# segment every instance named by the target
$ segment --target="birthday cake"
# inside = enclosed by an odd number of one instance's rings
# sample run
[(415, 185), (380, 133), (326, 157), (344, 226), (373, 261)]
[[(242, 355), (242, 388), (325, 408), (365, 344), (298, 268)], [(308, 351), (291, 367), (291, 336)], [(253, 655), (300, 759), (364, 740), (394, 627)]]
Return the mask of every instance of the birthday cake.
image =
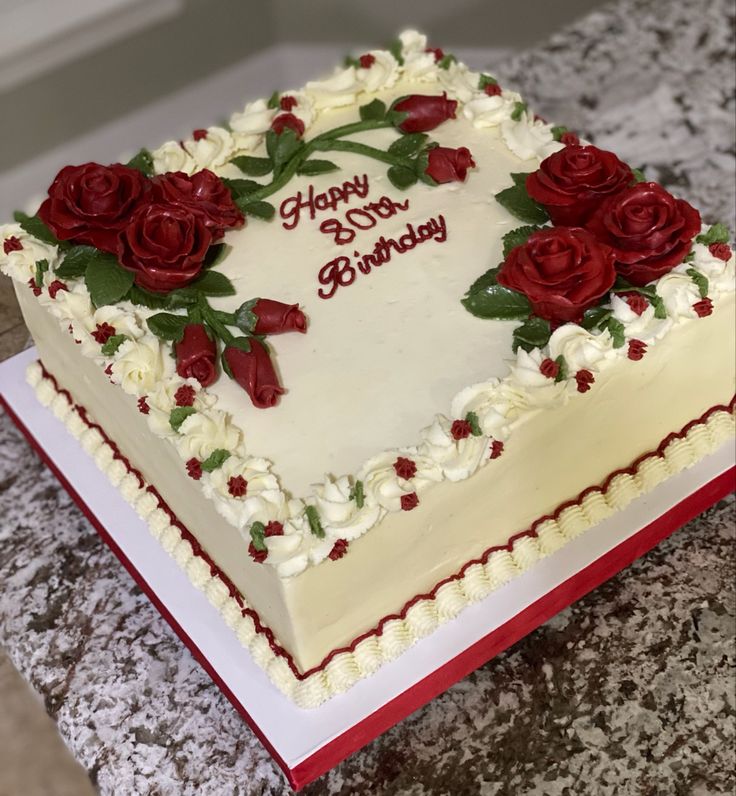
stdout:
[(734, 433), (734, 255), (725, 226), (703, 222), (697, 210), (615, 155), (537, 117), (518, 94), (408, 31), (392, 47), (351, 57), (329, 77), (249, 103), (227, 121), (111, 165), (90, 163), (62, 168), (39, 207), (0, 228), (0, 269), (11, 277), (40, 358), (27, 373), (38, 394), (147, 522), (151, 532), (206, 595), (273, 683), (302, 707), (313, 707), (344, 690), (462, 611), (591, 527), (722, 445)]

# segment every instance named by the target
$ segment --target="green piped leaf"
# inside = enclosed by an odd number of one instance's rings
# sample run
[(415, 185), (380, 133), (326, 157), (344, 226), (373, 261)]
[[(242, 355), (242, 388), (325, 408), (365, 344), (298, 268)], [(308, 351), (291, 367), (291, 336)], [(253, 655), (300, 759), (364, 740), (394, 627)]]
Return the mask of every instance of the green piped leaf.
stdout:
[(56, 276), (62, 279), (71, 279), (83, 277), (90, 261), (96, 254), (98, 250), (93, 247), (84, 245), (78, 245), (73, 247), (66, 251), (63, 261), (55, 270)]
[(231, 281), (225, 275), (220, 272), (211, 270), (206, 272), (199, 277), (190, 285), (191, 289), (203, 295), (210, 296), (229, 296), (234, 295), (236, 291)]
[(21, 211), (17, 211), (13, 214), (15, 220), (25, 232), (37, 239), (52, 245), (61, 245), (61, 243), (41, 219), (38, 215), (30, 216)]
[(350, 499), (355, 501), (357, 509), (363, 508), (365, 499), (363, 482), (360, 480), (356, 480), (350, 492)]
[(40, 259), (35, 264), (35, 282), (37, 287), (40, 288), (43, 286), (44, 280), (44, 274), (49, 271), (49, 265), (48, 260), (44, 259)]
[(516, 178), (522, 178), (525, 182), (527, 174), (510, 176), (516, 181), (514, 185), (501, 191), (495, 195), (496, 200), (515, 217), (530, 224), (540, 225), (550, 220), (546, 211), (533, 200), (528, 194), (524, 183), (518, 182)]
[(178, 432), (184, 421), (190, 416), (196, 412), (196, 409), (192, 406), (180, 406), (171, 410), (169, 418), (169, 422), (171, 427), (174, 431)]
[(248, 334), (252, 334), (257, 324), (258, 318), (253, 309), (260, 298), (253, 298), (243, 303), (234, 313), (236, 326), (244, 332)]
[(119, 301), (128, 293), (134, 282), (134, 274), (119, 265), (114, 255), (98, 251), (89, 259), (85, 272), (85, 282), (92, 301), (96, 307), (113, 304)]
[(187, 316), (162, 312), (151, 316), (146, 319), (147, 326), (152, 333), (161, 339), (174, 342), (178, 342), (182, 339), (185, 328), (188, 322)]
[(513, 249), (525, 243), (532, 234), (542, 229), (542, 227), (537, 225), (530, 225), (517, 228), (507, 233), (503, 237), (503, 257), (506, 258)]
[(150, 151), (143, 147), (135, 156), (128, 161), (126, 165), (130, 168), (138, 170), (145, 176), (149, 178), (154, 175), (154, 169), (153, 158)]
[(646, 177), (642, 169), (636, 168), (631, 168), (633, 179), (632, 184), (637, 184), (646, 181)]
[(551, 130), (554, 140), (559, 142), (565, 133), (569, 132), (569, 130), (566, 126), (562, 125), (556, 125), (551, 128)]
[(359, 113), (361, 121), (374, 120), (381, 120), (385, 118), (386, 114), (386, 107), (385, 103), (375, 98), (374, 100), (364, 105), (359, 107)]
[(400, 190), (406, 190), (417, 182), (418, 178), (417, 174), (410, 168), (402, 166), (393, 165), (387, 170), (387, 175), (393, 186)]
[(513, 333), (512, 348), (515, 354), (520, 347), (528, 352), (535, 348), (541, 348), (547, 344), (551, 335), (551, 327), (549, 321), (535, 316), (531, 316), (520, 326), (515, 329)]
[(477, 437), (478, 436), (482, 436), (483, 433), (481, 428), (477, 414), (472, 411), (470, 411), (466, 414), (465, 419), (470, 426), (472, 435)]
[(201, 469), (206, 472), (211, 472), (220, 467), (231, 456), (230, 452), (224, 449), (215, 449), (201, 464)]
[(423, 146), (429, 137), (423, 133), (409, 133), (401, 136), (390, 144), (388, 152), (399, 157), (409, 157), (417, 153)]
[(321, 539), (325, 537), (325, 532), (322, 526), (316, 507), (308, 504), (305, 509), (305, 514), (312, 534)]
[(270, 129), (266, 134), (266, 148), (275, 173), (286, 163), (303, 147), (303, 143), (295, 131), (288, 127), (285, 127), (279, 134)]
[(730, 237), (730, 232), (727, 226), (720, 222), (711, 226), (706, 232), (701, 234), (696, 237), (696, 242), (706, 245), (710, 245), (714, 243), (729, 243)]
[(567, 378), (568, 374), (568, 369), (567, 364), (563, 356), (561, 354), (554, 360), (558, 366), (558, 372), (555, 378), (555, 383), (560, 382)]
[(618, 348), (622, 347), (625, 343), (624, 325), (614, 317), (610, 316), (602, 323), (601, 323), (599, 328), (608, 330), (611, 335), (613, 347)]
[(705, 275), (693, 268), (689, 268), (686, 272), (696, 284), (701, 298), (707, 297), (709, 288), (709, 280)]
[(236, 203), (241, 210), (248, 215), (254, 216), (263, 220), (268, 220), (272, 219), (275, 213), (275, 206), (265, 200), (249, 201), (246, 196), (244, 200), (236, 200)]
[(445, 70), (449, 69), (450, 65), (457, 62), (457, 58), (452, 54), (446, 54), (437, 62), (437, 66), (442, 69)]
[(269, 174), (273, 169), (273, 163), (271, 158), (256, 157), (248, 156), (238, 156), (229, 161), (241, 171), (248, 176), (263, 176)]
[(265, 543), (265, 526), (261, 521), (257, 521), (251, 524), (249, 531), (252, 543), (255, 550), (259, 552), (267, 552), (267, 547)]
[(402, 53), (402, 42), (398, 39), (396, 39), (390, 43), (387, 48), (390, 53), (394, 56), (399, 65), (403, 65), (404, 59)]
[(101, 346), (101, 353), (106, 356), (113, 356), (119, 348), (128, 338), (125, 334), (114, 334)]
[(170, 296), (159, 294), (155, 294), (145, 290), (134, 284), (131, 288), (126, 297), (133, 304), (157, 310), (166, 308), (170, 306)]
[(320, 159), (311, 159), (301, 164), (297, 172), (299, 175), (312, 176), (331, 172), (337, 170), (338, 166), (332, 161)]
[(261, 184), (253, 180), (238, 178), (221, 178), (222, 182), (227, 186), (231, 193), (234, 200), (244, 197), (263, 187)]
[(221, 263), (232, 249), (232, 246), (224, 243), (218, 243), (210, 246), (207, 251), (203, 264), (203, 269), (209, 269)]
[(528, 107), (526, 103), (522, 101), (515, 101), (513, 108), (510, 118), (514, 121), (520, 121), (524, 112), (526, 112)]
[(270, 109), (275, 109), (279, 108), (280, 104), (280, 95), (278, 91), (274, 91), (270, 97), (267, 103), (267, 107)]
[(498, 284), (496, 277), (498, 269), (491, 269), (476, 280), (471, 286), (461, 302), (466, 309), (477, 317), (486, 319), (507, 320), (520, 320), (529, 318), (531, 306), (527, 298), (522, 294)]
[(611, 310), (600, 306), (596, 306), (585, 311), (580, 325), (585, 329), (589, 331), (595, 328), (601, 328), (604, 323), (611, 315)]
[(478, 83), (478, 89), (482, 91), (486, 88), (487, 85), (498, 85), (498, 81), (493, 77), (484, 73), (480, 75)]

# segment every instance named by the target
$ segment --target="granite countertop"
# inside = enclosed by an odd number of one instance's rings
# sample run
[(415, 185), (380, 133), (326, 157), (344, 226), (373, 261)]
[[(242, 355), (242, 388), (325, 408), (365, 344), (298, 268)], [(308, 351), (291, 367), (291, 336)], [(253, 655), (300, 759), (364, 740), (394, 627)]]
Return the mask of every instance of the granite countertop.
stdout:
[[(308, 788), (305, 793), (620, 794), (716, 794), (733, 792), (734, 750), (734, 498), (713, 507), (607, 583), (433, 701)], [(288, 793), (284, 779), (258, 741), (145, 598), (4, 414), (0, 420), (0, 640), (13, 662), (41, 696), (67, 744), (103, 794)], [(734, 56), (730, 28), (734, 8), (729, 0), (657, 1), (623, 0), (589, 16), (543, 46), (491, 68), (504, 84), (520, 88), (540, 114), (577, 129), (600, 145), (611, 148), (701, 208), (707, 220), (734, 222)]]

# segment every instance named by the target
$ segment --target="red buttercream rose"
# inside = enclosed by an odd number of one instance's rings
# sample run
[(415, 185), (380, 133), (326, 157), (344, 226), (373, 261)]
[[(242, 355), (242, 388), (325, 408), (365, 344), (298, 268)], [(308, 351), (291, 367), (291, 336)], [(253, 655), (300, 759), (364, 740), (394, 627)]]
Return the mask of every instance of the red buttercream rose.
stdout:
[(592, 234), (581, 228), (556, 227), (544, 229), (531, 235), (526, 242), (512, 250), (501, 267), (497, 277), (499, 284), (525, 294), (532, 306), (534, 314), (557, 324), (580, 321), (585, 310), (592, 306), (613, 286), (616, 276), (613, 251), (596, 240)]
[(281, 113), (274, 118), (271, 124), (271, 128), (278, 136), (282, 133), (284, 129), (289, 128), (299, 137), (303, 136), (305, 129), (305, 125), (303, 121), (292, 113)]
[(632, 170), (613, 153), (590, 146), (568, 145), (563, 149), (547, 157), (536, 171), (527, 176), (526, 187), (529, 196), (546, 209), (555, 225), (581, 226), (592, 214), (602, 200), (626, 187), (633, 179)]
[(657, 183), (648, 182), (634, 185), (609, 198), (603, 202), (586, 226), (600, 241), (610, 246), (615, 254), (617, 272), (633, 285), (642, 286), (660, 277), (682, 262), (690, 250), (693, 239), (701, 229), (701, 218), (699, 212), (684, 200), (677, 199)]
[(60, 240), (67, 240), (90, 245), (107, 252), (116, 252), (118, 232), (125, 226), (134, 211), (147, 197), (149, 184), (140, 171), (118, 164), (107, 166), (94, 163), (87, 163), (79, 166), (67, 166), (58, 173), (48, 191), (49, 196), (39, 208), (38, 215)]
[(241, 349), (229, 346), (225, 348), (224, 357), (233, 377), (242, 388), (248, 393), (254, 406), (258, 408), (269, 408), (275, 405), (284, 391), (280, 384), (268, 352), (261, 342), (255, 338), (250, 338), (250, 351), (246, 352)]
[(401, 98), (393, 104), (392, 110), (406, 115), (396, 126), (405, 133), (425, 132), (432, 130), (445, 121), (454, 117), (458, 102), (447, 99), (447, 93), (440, 95), (411, 95)]
[(202, 214), (206, 225), (210, 230), (214, 239), (219, 239), (224, 233), (225, 229), (239, 227), (244, 224), (244, 216), (232, 199), (232, 195), (221, 179), (208, 169), (204, 169), (190, 176), (182, 172), (172, 172), (153, 178), (153, 197), (161, 203), (178, 204)]
[(161, 204), (155, 203), (142, 206), (134, 213), (125, 229), (119, 234), (117, 254), (120, 264), (135, 274), (136, 285), (154, 292), (167, 292), (186, 285), (199, 275), (206, 252), (212, 240), (212, 234), (205, 224), (204, 215), (177, 204)]
[(437, 146), (428, 151), (428, 164), (424, 172), (438, 183), (446, 183), (456, 181), (465, 181), (468, 169), (475, 167), (471, 152), (465, 146), (456, 149)]
[[(204, 388), (215, 382), (217, 375), (216, 363), (217, 353), (216, 343), (209, 336), (203, 324), (186, 324), (182, 339), (175, 344), (176, 366), (177, 373), (183, 378), (195, 378)], [(182, 403), (177, 400), (177, 405), (191, 405)]]
[(258, 319), (254, 329), (255, 334), (269, 335), (295, 331), (305, 333), (307, 325), (305, 315), (299, 308), (298, 304), (291, 305), (268, 299), (259, 299), (253, 307), (253, 311)]

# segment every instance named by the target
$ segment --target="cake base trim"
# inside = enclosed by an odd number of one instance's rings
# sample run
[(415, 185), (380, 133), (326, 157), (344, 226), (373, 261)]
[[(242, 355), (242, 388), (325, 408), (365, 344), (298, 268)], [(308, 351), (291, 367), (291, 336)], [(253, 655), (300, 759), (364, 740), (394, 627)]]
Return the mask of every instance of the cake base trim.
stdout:
[(192, 533), (175, 516), (155, 490), (120, 452), (105, 432), (38, 361), (28, 367), (27, 378), (42, 405), (49, 406), (106, 475), (149, 526), (150, 531), (222, 615), (228, 625), (275, 685), (301, 708), (315, 707), (368, 675), (457, 614), (467, 605), (479, 600), (589, 528), (717, 449), (734, 434), (734, 398), (728, 406), (717, 405), (664, 439), (656, 449), (639, 457), (631, 466), (611, 473), (601, 485), (588, 487), (576, 498), (560, 505), (552, 514), (539, 518), (527, 530), (513, 535), (505, 545), (494, 546), (428, 591), (409, 600), (398, 613), (385, 616), (372, 629), (353, 640), (349, 646), (331, 651), (318, 666), (301, 673), (288, 653), (221, 570), (209, 558)]

